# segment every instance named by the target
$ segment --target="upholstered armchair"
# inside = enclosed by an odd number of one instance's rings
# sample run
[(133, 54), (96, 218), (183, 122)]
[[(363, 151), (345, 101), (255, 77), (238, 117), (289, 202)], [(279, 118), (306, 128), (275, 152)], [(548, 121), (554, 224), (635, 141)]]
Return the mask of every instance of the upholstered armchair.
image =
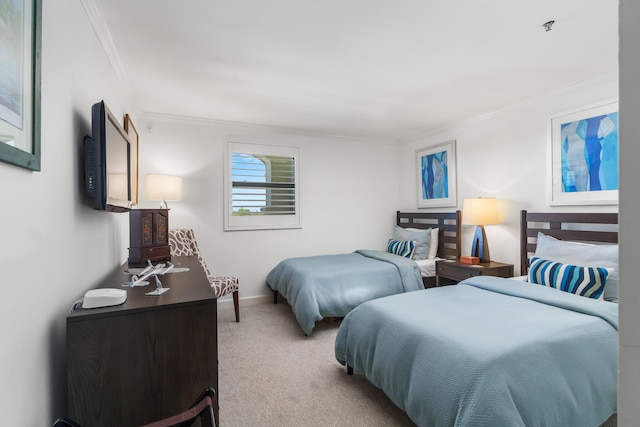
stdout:
[(237, 277), (230, 277), (212, 276), (200, 253), (194, 233), (192, 229), (173, 229), (169, 231), (169, 242), (172, 256), (197, 256), (201, 265), (204, 270), (217, 298), (219, 298), (232, 292), (235, 312), (236, 322), (239, 322), (239, 302), (238, 297), (239, 281)]

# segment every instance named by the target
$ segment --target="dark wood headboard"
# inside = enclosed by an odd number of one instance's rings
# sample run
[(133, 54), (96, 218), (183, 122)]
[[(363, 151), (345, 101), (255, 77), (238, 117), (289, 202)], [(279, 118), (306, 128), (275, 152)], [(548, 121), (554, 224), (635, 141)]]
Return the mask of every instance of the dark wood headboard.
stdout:
[(404, 228), (416, 228), (420, 229), (439, 228), (438, 250), (436, 255), (441, 258), (452, 259), (458, 259), (461, 254), (461, 211), (459, 211), (441, 213), (421, 212), (403, 212), (397, 211), (397, 220), (396, 224)]
[(528, 270), (530, 256), (535, 252), (538, 232), (560, 239), (585, 242), (600, 243), (618, 243), (618, 230), (616, 226), (618, 222), (618, 213), (533, 213), (522, 209), (520, 229), (521, 274), (525, 275)]

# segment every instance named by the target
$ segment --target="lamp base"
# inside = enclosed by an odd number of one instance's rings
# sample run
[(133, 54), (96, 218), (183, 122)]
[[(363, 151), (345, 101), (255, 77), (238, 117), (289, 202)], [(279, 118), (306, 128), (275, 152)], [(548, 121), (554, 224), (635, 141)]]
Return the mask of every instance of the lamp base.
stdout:
[(490, 258), (489, 249), (486, 236), (483, 225), (478, 225), (475, 231), (472, 243), (471, 256), (478, 257), (482, 263), (490, 262)]

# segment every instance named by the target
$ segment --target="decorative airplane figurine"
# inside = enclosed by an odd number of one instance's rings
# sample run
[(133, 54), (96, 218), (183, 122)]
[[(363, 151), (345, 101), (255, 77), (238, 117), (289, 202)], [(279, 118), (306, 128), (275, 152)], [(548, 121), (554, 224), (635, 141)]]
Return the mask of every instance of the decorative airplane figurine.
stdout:
[(149, 282), (145, 280), (153, 276), (156, 283), (156, 290), (144, 294), (146, 295), (161, 295), (171, 289), (169, 288), (163, 288), (162, 284), (157, 275), (163, 275), (173, 269), (175, 265), (170, 262), (153, 265), (149, 259), (148, 262), (148, 266), (138, 274), (132, 276), (131, 281), (123, 283), (122, 286), (132, 287), (145, 286), (149, 284)]

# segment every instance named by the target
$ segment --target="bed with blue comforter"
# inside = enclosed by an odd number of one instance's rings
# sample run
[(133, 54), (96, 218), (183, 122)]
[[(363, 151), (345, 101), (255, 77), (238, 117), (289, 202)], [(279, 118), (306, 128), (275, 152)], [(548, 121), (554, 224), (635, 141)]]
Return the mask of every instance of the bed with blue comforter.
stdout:
[(374, 385), (379, 388), (419, 426), (547, 426), (580, 427), (600, 425), (616, 412), (617, 347), (618, 307), (615, 303), (587, 298), (547, 287), (509, 279), (479, 276), (456, 285), (391, 296), (362, 304), (350, 312), (341, 323), (335, 342), (335, 354), (338, 362), (363, 375)]
[(266, 282), (271, 291), (278, 291), (289, 303), (299, 324), (306, 335), (310, 335), (317, 321), (331, 317), (343, 317), (362, 302), (395, 294), (424, 289), (419, 267), (414, 261), (388, 252), (373, 250), (359, 250), (353, 253), (290, 258), (279, 263), (266, 277)]

